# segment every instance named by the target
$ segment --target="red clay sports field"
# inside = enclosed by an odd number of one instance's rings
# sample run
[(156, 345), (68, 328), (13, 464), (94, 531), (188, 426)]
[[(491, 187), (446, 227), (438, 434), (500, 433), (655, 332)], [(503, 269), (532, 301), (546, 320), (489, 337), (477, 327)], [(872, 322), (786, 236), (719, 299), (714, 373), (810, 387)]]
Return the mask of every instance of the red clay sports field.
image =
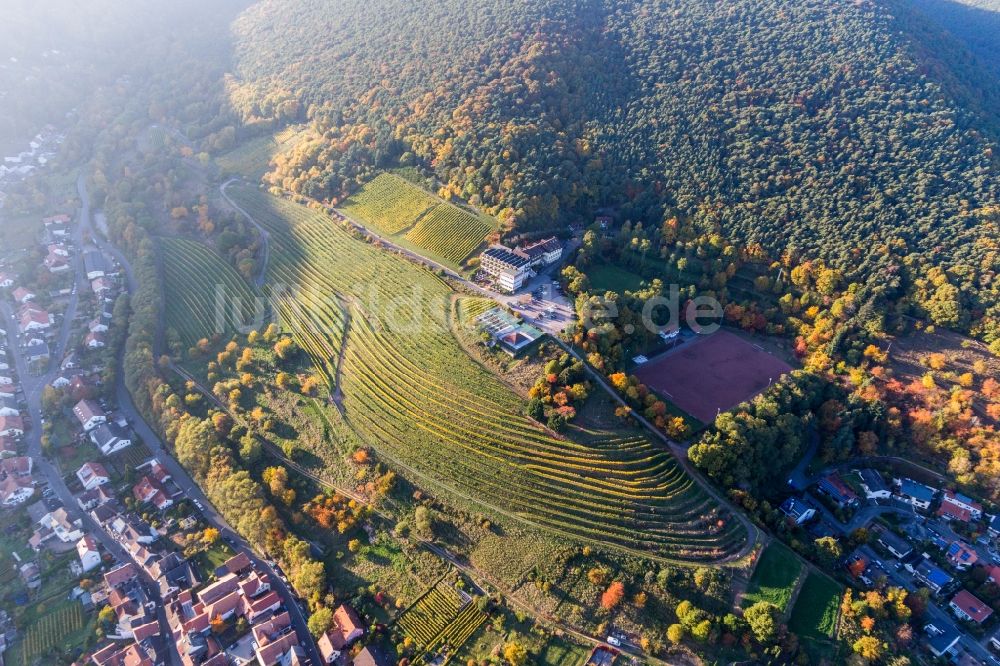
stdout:
[(700, 336), (643, 364), (634, 372), (640, 381), (656, 392), (661, 394), (681, 409), (704, 423), (713, 422), (719, 410), (726, 411), (754, 396), (791, 369), (787, 363), (734, 334), (726, 331), (719, 331), (711, 335)]

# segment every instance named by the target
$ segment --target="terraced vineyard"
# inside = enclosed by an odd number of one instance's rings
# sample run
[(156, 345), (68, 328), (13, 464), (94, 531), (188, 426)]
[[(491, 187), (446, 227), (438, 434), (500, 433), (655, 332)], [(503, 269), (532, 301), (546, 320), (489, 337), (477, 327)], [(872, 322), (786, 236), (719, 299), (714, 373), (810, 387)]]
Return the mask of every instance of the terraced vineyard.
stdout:
[(284, 129), (272, 135), (261, 136), (240, 143), (238, 147), (217, 157), (215, 161), (224, 175), (238, 175), (252, 181), (257, 181), (267, 170), (272, 159), (280, 153), (293, 147), (300, 140), (306, 136), (298, 125)]
[(414, 243), (454, 262), (460, 263), (482, 244), (485, 236), (493, 231), (494, 227), (484, 220), (446, 203), (441, 203), (424, 215), (406, 234), (406, 238)]
[(245, 281), (226, 261), (211, 249), (195, 241), (177, 238), (163, 238), (160, 242), (163, 264), (164, 293), (170, 296), (165, 299), (166, 325), (175, 330), (184, 344), (189, 347), (197, 343), (202, 338), (210, 337), (217, 333), (224, 334), (238, 330), (246, 321), (252, 321), (255, 296)]
[(433, 274), (354, 238), (323, 213), (244, 187), (231, 189), (230, 195), (271, 233), (270, 283), (292, 286), (296, 295), (278, 298), (282, 322), (325, 373), (332, 387), (342, 352), (341, 387), (345, 419), (361, 439), (373, 445), (382, 457), (421, 484), (449, 496), (453, 502), (486, 510), (565, 537), (665, 559), (708, 562), (728, 559), (741, 550), (748, 538), (741, 526), (686, 476), (669, 453), (641, 437), (621, 437), (609, 432), (604, 439), (586, 444), (554, 436), (523, 415), (523, 401), (465, 355), (449, 330), (451, 289)]
[(458, 265), (483, 243), (485, 237), (495, 229), (495, 223), (488, 218), (476, 215), (436, 197), (410, 182), (393, 174), (383, 173), (364, 186), (340, 207), (344, 213), (380, 233), (408, 241), (447, 263)]
[[(405, 634), (414, 640), (421, 650), (421, 657), (443, 653), (447, 654), (444, 663), (467, 641), (486, 619), (486, 615), (469, 599), (462, 599), (456, 591), (448, 584), (440, 583), (423, 596), (398, 619), (398, 626)], [(421, 663), (423, 659), (417, 658), (414, 662)]]

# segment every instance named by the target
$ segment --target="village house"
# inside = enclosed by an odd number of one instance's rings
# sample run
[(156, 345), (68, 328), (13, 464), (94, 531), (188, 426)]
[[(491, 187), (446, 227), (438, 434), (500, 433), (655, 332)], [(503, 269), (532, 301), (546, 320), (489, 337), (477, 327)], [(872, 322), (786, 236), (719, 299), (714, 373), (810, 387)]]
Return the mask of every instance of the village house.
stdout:
[(34, 307), (26, 307), (21, 310), (19, 314), (19, 329), (22, 334), (39, 331), (43, 331), (49, 328), (53, 322), (51, 315), (46, 311), (40, 308)]
[(62, 255), (56, 254), (50, 252), (43, 261), (43, 265), (47, 268), (50, 273), (56, 273), (68, 271), (70, 269), (70, 265), (66, 257)]
[(105, 456), (110, 454), (130, 446), (132, 442), (131, 435), (128, 431), (116, 423), (101, 423), (94, 428), (89, 435), (91, 440), (101, 451)]
[(96, 541), (90, 535), (86, 535), (78, 541), (76, 547), (83, 571), (88, 572), (100, 566), (101, 562), (101, 558)]
[(102, 317), (98, 317), (88, 322), (88, 328), (89, 332), (94, 333), (103, 333), (107, 332), (109, 328), (107, 324)]
[(36, 298), (36, 294), (33, 292), (23, 287), (16, 287), (12, 293), (13, 299), (19, 304), (23, 305)]
[(109, 483), (110, 479), (109, 475), (106, 469), (102, 464), (93, 462), (87, 462), (77, 470), (76, 475), (85, 489), (90, 490), (96, 489), (99, 486)]
[(103, 255), (97, 250), (89, 250), (84, 255), (84, 266), (86, 274), (88, 280), (92, 281), (105, 276), (106, 265)]
[(93, 400), (85, 399), (80, 401), (73, 407), (73, 412), (85, 432), (89, 432), (99, 425), (107, 422), (107, 418), (106, 414), (99, 404)]
[(936, 495), (937, 491), (930, 487), (916, 482), (907, 478), (902, 479), (897, 479), (897, 484), (899, 488), (897, 495), (901, 500), (910, 504), (919, 510), (927, 510), (934, 499)]
[(991, 608), (968, 591), (963, 589), (958, 592), (952, 599), (949, 605), (953, 613), (961, 620), (982, 624), (993, 612)]
[(826, 495), (838, 506), (842, 508), (853, 507), (858, 505), (859, 499), (857, 495), (843, 480), (838, 474), (834, 473), (823, 477), (818, 483), (817, 488), (820, 492)]
[(91, 281), (91, 288), (94, 294), (99, 298), (105, 298), (110, 294), (113, 288), (112, 282), (106, 278), (100, 277)]
[(105, 342), (104, 335), (100, 333), (88, 332), (84, 339), (84, 344), (86, 348), (94, 350), (104, 348), (106, 343)]
[(942, 588), (952, 583), (953, 578), (927, 559), (923, 559), (914, 569), (914, 576), (934, 593), (940, 592)]
[(7, 289), (13, 287), (15, 281), (14, 276), (9, 273), (5, 272), (0, 272), (0, 288)]
[(353, 608), (347, 605), (340, 605), (334, 613), (334, 622), (332, 628), (322, 635), (317, 642), (317, 646), (324, 661), (328, 664), (334, 663), (345, 649), (364, 634), (364, 628)]
[(899, 536), (887, 529), (882, 528), (878, 533), (877, 542), (897, 558), (901, 559), (905, 558), (913, 552), (913, 547), (907, 540)]
[(859, 473), (862, 489), (863, 487), (867, 499), (889, 499), (891, 495), (891, 489), (877, 470), (871, 469), (862, 469)]
[(0, 505), (7, 507), (12, 507), (21, 504), (30, 498), (34, 493), (34, 486), (31, 478), (23, 478), (15, 476), (9, 476), (0, 481)]
[(139, 502), (152, 504), (157, 510), (162, 511), (173, 505), (173, 501), (161, 483), (155, 479), (148, 476), (143, 476), (138, 483), (133, 486), (133, 494)]
[(944, 492), (941, 505), (936, 514), (948, 520), (956, 520), (965, 523), (981, 520), (982, 515), (982, 505), (962, 494), (948, 490)]
[(81, 509), (85, 511), (90, 511), (114, 499), (114, 496), (107, 485), (100, 485), (91, 490), (87, 490), (76, 497), (77, 502)]
[(788, 497), (779, 507), (783, 514), (791, 520), (797, 525), (802, 525), (812, 519), (816, 514), (816, 510), (812, 505), (805, 501), (792, 497)]
[(17, 447), (15, 439), (13, 437), (6, 435), (0, 435), (0, 457), (8, 457), (17, 455)]
[(17, 402), (13, 398), (5, 397), (0, 397), (0, 416), (20, 416), (20, 410)]
[(957, 570), (962, 571), (966, 570), (978, 561), (978, 556), (975, 550), (970, 546), (960, 541), (954, 541), (947, 549), (946, 556), (948, 560)]
[(71, 521), (64, 507), (59, 506), (56, 508), (48, 511), (37, 521), (40, 526), (33, 535), (31, 545), (36, 550), (40, 549), (41, 544), (54, 537), (64, 543), (74, 543), (80, 540), (83, 536), (81, 520)]
[(6, 436), (15, 438), (23, 436), (24, 432), (24, 424), (23, 419), (19, 416), (0, 416), (0, 436)]

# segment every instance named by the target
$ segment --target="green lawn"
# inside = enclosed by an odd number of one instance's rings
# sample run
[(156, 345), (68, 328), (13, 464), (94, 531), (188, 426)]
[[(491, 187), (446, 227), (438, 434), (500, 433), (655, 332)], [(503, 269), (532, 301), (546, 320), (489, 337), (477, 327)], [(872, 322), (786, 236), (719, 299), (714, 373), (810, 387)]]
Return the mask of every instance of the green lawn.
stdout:
[(227, 560), (235, 554), (233, 550), (223, 542), (219, 541), (210, 548), (197, 554), (193, 561), (199, 570), (200, 577), (204, 580), (209, 580), (214, 574), (215, 569), (220, 566)]
[(590, 650), (578, 644), (570, 642), (562, 637), (555, 636), (550, 639), (541, 650), (535, 663), (541, 666), (580, 666), (584, 664), (589, 654)]
[(789, 629), (803, 638), (819, 639), (832, 637), (836, 626), (842, 592), (842, 587), (830, 578), (816, 573), (810, 573), (805, 581), (793, 608), (789, 622)]
[(802, 565), (789, 549), (777, 541), (772, 541), (763, 553), (755, 569), (748, 589), (742, 600), (743, 607), (748, 607), (759, 601), (769, 601), (785, 611), (797, 581), (802, 572)]
[(626, 269), (608, 264), (599, 264), (592, 267), (585, 272), (592, 287), (592, 291), (599, 292), (612, 291), (621, 293), (627, 290), (637, 290), (643, 281), (641, 276)]

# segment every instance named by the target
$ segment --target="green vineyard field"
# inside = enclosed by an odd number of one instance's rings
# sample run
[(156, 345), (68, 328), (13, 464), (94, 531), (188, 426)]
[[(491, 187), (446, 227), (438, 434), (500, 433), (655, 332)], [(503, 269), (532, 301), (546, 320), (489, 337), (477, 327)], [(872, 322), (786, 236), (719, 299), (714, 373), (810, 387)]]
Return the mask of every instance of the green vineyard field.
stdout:
[(255, 299), (254, 293), (238, 273), (221, 257), (211, 249), (195, 241), (176, 238), (165, 238), (160, 240), (163, 263), (164, 293), (170, 295), (165, 299), (166, 325), (177, 333), (184, 345), (188, 347), (195, 345), (200, 339), (234, 332), (246, 321), (251, 321)]
[(436, 197), (410, 182), (393, 174), (383, 173), (368, 183), (342, 205), (341, 210), (347, 215), (380, 233), (401, 238), (456, 266), (461, 263), (484, 242), (485, 237), (496, 229), (495, 223), (488, 218), (476, 215)]
[(470, 600), (466, 601), (460, 598), (459, 594), (446, 583), (439, 583), (421, 598), (398, 619), (398, 627), (419, 646), (422, 656), (446, 652), (448, 656), (445, 662), (467, 641), (486, 619), (486, 615)]
[(29, 666), (53, 649), (67, 649), (80, 637), (76, 635), (86, 626), (87, 621), (80, 602), (65, 602), (53, 611), (39, 617), (27, 627), (21, 639), (6, 655), (5, 663), (11, 666)]
[[(610, 432), (588, 444), (554, 436), (523, 414), (523, 401), (465, 354), (450, 331), (451, 295), (448, 285), (432, 273), (359, 240), (325, 214), (247, 187), (236, 187), (229, 194), (271, 234), (268, 283), (294, 287), (294, 295), (275, 299), (281, 320), (333, 386), (343, 345), (342, 391), (345, 420), (361, 439), (373, 445), (382, 457), (421, 484), (444, 493), (462, 505), (486, 509), (531, 526), (577, 540), (673, 560), (709, 562), (731, 558), (747, 542), (744, 530), (682, 471), (670, 453), (642, 437), (622, 437)], [(485, 305), (472, 300), (467, 305), (475, 310)]]

